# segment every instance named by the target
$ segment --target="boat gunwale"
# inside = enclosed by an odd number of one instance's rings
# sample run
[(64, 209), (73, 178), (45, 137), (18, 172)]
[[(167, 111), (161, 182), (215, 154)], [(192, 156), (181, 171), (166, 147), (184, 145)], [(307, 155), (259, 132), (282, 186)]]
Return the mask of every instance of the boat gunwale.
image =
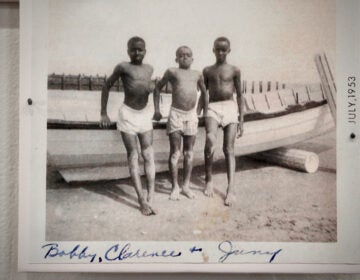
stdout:
[[(323, 100), (321, 101), (312, 101), (302, 104), (291, 105), (287, 107), (283, 110), (274, 112), (266, 113), (255, 111), (245, 113), (244, 118), (244, 122), (256, 121), (274, 118), (284, 116), (289, 114), (301, 112), (310, 109), (326, 105), (328, 101)], [(100, 130), (104, 129), (99, 127), (99, 122), (89, 121), (74, 121), (55, 119), (47, 119), (47, 129), (83, 129)], [(153, 129), (165, 129), (168, 121), (153, 121)], [(116, 130), (116, 122), (111, 122), (110, 126), (105, 129), (112, 130)], [(199, 116), (199, 126), (204, 126), (204, 118)]]

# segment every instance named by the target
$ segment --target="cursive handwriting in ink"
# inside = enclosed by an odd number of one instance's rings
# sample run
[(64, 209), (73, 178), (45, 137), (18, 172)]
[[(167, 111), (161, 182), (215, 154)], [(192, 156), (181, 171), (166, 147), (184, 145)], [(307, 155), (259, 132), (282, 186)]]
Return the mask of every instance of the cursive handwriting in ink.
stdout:
[(224, 262), (231, 256), (247, 255), (251, 254), (252, 255), (266, 255), (270, 256), (269, 263), (271, 263), (275, 258), (282, 250), (282, 249), (277, 250), (273, 252), (257, 250), (234, 249), (231, 241), (227, 240), (220, 243), (219, 242), (218, 249), (224, 254), (219, 258), (219, 262), (223, 263)]
[(96, 254), (91, 254), (87, 253), (88, 247), (89, 246), (83, 247), (81, 250), (81, 246), (78, 244), (71, 249), (73, 250), (67, 251), (59, 249), (59, 245), (56, 243), (49, 243), (42, 246), (43, 249), (47, 249), (47, 250), (44, 256), (45, 260), (47, 258), (62, 257), (67, 256), (71, 259), (76, 258), (80, 260), (90, 258), (90, 262), (93, 262), (96, 257)]
[(199, 248), (195, 246), (194, 246), (189, 249), (191, 253), (198, 252), (202, 252), (202, 248)]
[(182, 255), (181, 251), (177, 252), (173, 251), (175, 250), (170, 251), (166, 250), (158, 251), (147, 252), (146, 250), (136, 249), (132, 249), (130, 243), (126, 243), (122, 248), (119, 244), (116, 244), (110, 247), (106, 252), (104, 256), (104, 258), (108, 261), (121, 261), (126, 259), (133, 258), (164, 257), (164, 258), (171, 257), (178, 257)]

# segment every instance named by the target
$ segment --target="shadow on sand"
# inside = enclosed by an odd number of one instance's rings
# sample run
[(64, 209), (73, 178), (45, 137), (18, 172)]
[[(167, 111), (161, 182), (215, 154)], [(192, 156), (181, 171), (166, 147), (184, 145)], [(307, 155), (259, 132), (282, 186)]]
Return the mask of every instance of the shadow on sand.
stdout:
[[(139, 207), (137, 198), (133, 191), (133, 185), (131, 179), (129, 178), (117, 180), (99, 181), (93, 181), (70, 183), (66, 183), (59, 173), (52, 167), (48, 165), (47, 174), (47, 189), (65, 189), (82, 188), (100, 195), (102, 195), (133, 208), (138, 209)], [(246, 156), (236, 158), (236, 172), (259, 169), (274, 165), (256, 160)], [(171, 191), (171, 184), (170, 175), (167, 171), (156, 174), (155, 193), (170, 195)], [(193, 170), (191, 180), (191, 188), (202, 193), (205, 188), (205, 174), (204, 165), (193, 167)], [(317, 153), (321, 153), (332, 148), (326, 145), (309, 142), (311, 143), (299, 143), (293, 147)], [(224, 174), (224, 180), (226, 180), (226, 167), (225, 160), (221, 159), (213, 163), (213, 175), (220, 174)], [(225, 194), (215, 187), (214, 192), (225, 200)], [(320, 167), (319, 170), (332, 173), (337, 171), (324, 167)], [(182, 185), (183, 170), (179, 168), (179, 184)], [(146, 181), (145, 176), (142, 176), (141, 180), (142, 180), (143, 191), (145, 191)]]
[[(133, 185), (131, 179), (129, 178), (117, 180), (101, 181), (89, 181), (66, 183), (57, 170), (50, 166), (48, 166), (47, 173), (47, 189), (67, 189), (82, 188), (100, 195), (103, 195), (116, 201), (137, 209), (139, 208), (136, 195), (132, 194)], [(171, 191), (171, 182), (169, 172), (156, 173), (155, 192), (161, 194), (170, 195)], [(245, 157), (236, 157), (236, 172), (262, 168), (269, 165), (267, 163), (261, 162)], [(202, 193), (205, 188), (205, 184), (204, 165), (194, 167), (193, 169), (191, 181), (191, 188)], [(226, 179), (226, 167), (224, 159), (214, 162), (213, 167), (213, 175), (223, 173)], [(141, 177), (143, 189), (145, 192), (146, 182), (145, 175)], [(182, 184), (183, 171), (179, 168), (179, 183)], [(224, 194), (219, 191), (215, 188), (214, 192), (224, 198)]]

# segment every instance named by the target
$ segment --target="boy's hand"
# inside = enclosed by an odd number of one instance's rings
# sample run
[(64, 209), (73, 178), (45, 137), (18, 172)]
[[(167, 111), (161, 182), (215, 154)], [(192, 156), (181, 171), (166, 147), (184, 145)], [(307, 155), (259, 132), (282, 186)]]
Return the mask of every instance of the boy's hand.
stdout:
[(103, 128), (108, 128), (110, 126), (111, 122), (107, 114), (103, 114), (105, 115), (101, 115), (100, 123), (100, 127)]
[(162, 116), (160, 112), (155, 112), (153, 118), (154, 120), (159, 121), (162, 119)]
[(243, 126), (243, 121), (239, 121), (237, 128), (237, 138), (240, 138), (243, 134), (244, 129)]

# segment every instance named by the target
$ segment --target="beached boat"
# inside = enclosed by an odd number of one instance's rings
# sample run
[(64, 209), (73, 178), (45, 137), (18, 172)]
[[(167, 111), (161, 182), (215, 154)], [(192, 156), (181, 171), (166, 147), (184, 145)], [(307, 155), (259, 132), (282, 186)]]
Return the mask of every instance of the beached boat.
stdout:
[[(109, 129), (99, 129), (100, 91), (49, 90), (48, 97), (48, 123), (47, 138), (48, 164), (54, 166), (62, 175), (66, 181), (86, 181), (116, 179), (129, 177), (126, 152), (123, 142), (114, 122)], [(325, 133), (334, 128), (334, 123), (320, 84), (316, 85), (304, 86), (291, 89), (285, 89), (253, 94), (249, 93), (245, 94), (245, 108), (246, 112), (243, 137), (236, 139), (235, 150), (237, 156), (247, 155), (293, 144)], [(165, 128), (171, 101), (171, 95), (162, 93), (160, 109), (164, 118), (158, 122), (154, 122), (154, 144), (156, 171), (159, 172), (168, 170), (169, 143)], [(194, 165), (201, 165), (204, 161), (203, 151), (205, 143), (205, 132), (204, 127), (200, 126), (194, 149)], [(122, 102), (123, 94), (119, 92), (110, 92), (108, 107), (108, 113), (111, 120), (115, 121), (117, 117), (117, 111)], [(214, 156), (216, 160), (223, 158), (222, 147), (222, 133), (218, 133), (217, 149)]]

